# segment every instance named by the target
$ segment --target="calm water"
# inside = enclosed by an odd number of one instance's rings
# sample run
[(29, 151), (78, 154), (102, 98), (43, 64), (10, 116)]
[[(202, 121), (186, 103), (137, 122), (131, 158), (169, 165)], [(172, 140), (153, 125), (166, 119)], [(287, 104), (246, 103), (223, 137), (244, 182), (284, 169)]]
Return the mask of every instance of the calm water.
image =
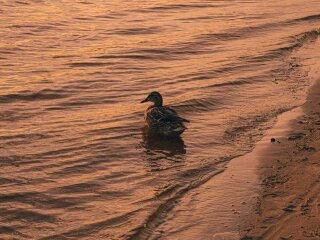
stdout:
[[(171, 238), (170, 230), (156, 231), (166, 223), (170, 211), (170, 228), (175, 229), (174, 212), (177, 205), (185, 203), (181, 199), (223, 170), (226, 163), (235, 157), (250, 151), (278, 114), (302, 103), (309, 80), (308, 73), (310, 67), (303, 64), (313, 58), (312, 51), (307, 55), (302, 54), (306, 47), (319, 51), (319, 45), (314, 42), (320, 34), (319, 0), (222, 1), (183, 0), (169, 1), (163, 0), (149, 1), (59, 0), (55, 1), (41, 0), (0, 1), (0, 180), (0, 239), (122, 239)], [(153, 89), (163, 93), (165, 104), (175, 107), (181, 116), (191, 121), (181, 139), (172, 140), (146, 137), (143, 132), (143, 112), (148, 104), (138, 104)], [(190, 228), (197, 224), (196, 220), (190, 219)]]

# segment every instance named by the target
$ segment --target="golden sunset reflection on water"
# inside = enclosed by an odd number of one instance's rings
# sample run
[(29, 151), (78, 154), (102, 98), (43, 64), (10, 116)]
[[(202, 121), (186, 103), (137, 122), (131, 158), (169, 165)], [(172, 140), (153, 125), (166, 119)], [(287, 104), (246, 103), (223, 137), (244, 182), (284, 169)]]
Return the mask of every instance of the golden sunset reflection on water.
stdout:
[[(302, 103), (309, 83), (308, 68), (303, 63), (313, 55), (305, 56), (303, 50), (319, 36), (319, 19), (315, 1), (292, 0), (288, 1), (174, 1), (114, 1), (88, 0), (74, 1), (21, 0), (17, 1), (2, 1), (0, 8), (0, 153), (1, 165), (0, 182), (1, 186), (0, 205), (3, 215), (0, 231), (0, 238), (7, 239), (170, 239), (191, 230), (197, 236), (197, 230), (180, 223), (185, 222), (175, 209), (192, 209), (193, 204), (208, 205), (206, 197), (188, 201), (190, 192), (223, 171), (227, 163), (235, 157), (248, 152), (271, 125), (278, 114)], [(165, 103), (175, 108), (181, 116), (191, 121), (183, 135), (176, 139), (152, 138), (144, 133), (143, 112), (149, 104), (139, 104), (150, 92), (155, 90), (161, 92)], [(195, 224), (202, 225), (188, 213), (182, 215)], [(213, 222), (208, 232), (217, 229)], [(232, 225), (225, 231), (234, 231)]]

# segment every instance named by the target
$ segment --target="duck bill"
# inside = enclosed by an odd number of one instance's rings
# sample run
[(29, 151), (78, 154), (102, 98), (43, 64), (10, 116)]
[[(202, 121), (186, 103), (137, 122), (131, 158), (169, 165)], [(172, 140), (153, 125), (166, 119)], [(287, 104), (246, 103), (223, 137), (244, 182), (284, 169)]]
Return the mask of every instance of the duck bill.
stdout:
[(147, 97), (146, 99), (143, 100), (139, 103), (144, 103), (149, 101)]

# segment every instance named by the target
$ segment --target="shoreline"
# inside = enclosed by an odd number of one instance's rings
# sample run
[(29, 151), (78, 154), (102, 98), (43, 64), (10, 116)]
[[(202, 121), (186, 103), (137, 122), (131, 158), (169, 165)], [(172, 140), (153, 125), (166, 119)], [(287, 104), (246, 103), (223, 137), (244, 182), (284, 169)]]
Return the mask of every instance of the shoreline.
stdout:
[(320, 155), (319, 149), (320, 145), (320, 81), (318, 81), (310, 87), (306, 101), (302, 106), (283, 114), (291, 115), (278, 120), (274, 128), (271, 129), (266, 136), (272, 136), (276, 140), (272, 143), (268, 144), (264, 151), (258, 157), (258, 167), (257, 171), (260, 179), (261, 188), (259, 191), (256, 205), (254, 210), (245, 218), (240, 226), (240, 233), (241, 239), (320, 239)]
[[(317, 183), (318, 179), (320, 188), (320, 161), (318, 171), (313, 176), (318, 177), (316, 182), (312, 177), (300, 183), (300, 189), (296, 188), (296, 181), (290, 182), (289, 179), (294, 180), (299, 176), (299, 164), (306, 164), (299, 157), (298, 162), (288, 159), (294, 151), (303, 152), (310, 154), (316, 153), (317, 146), (310, 146), (306, 143), (316, 134), (320, 135), (320, 94), (316, 92), (320, 87), (320, 81), (310, 87), (304, 104), (279, 115), (275, 123), (255, 145), (252, 151), (233, 159), (226, 166), (224, 171), (192, 191), (181, 200), (181, 204), (176, 207), (175, 219), (179, 217), (179, 224), (175, 224), (176, 229), (170, 229), (170, 236), (176, 239), (208, 239), (219, 240), (223, 239), (230, 240), (240, 239), (246, 240), (281, 239), (307, 239), (305, 238), (286, 238), (291, 234), (278, 235), (272, 235), (278, 220), (285, 224), (288, 218), (283, 216), (289, 214), (293, 211), (290, 196), (300, 196), (304, 189), (308, 187), (309, 181)], [(185, 228), (189, 223), (190, 217), (199, 223), (192, 228)], [(207, 200), (200, 205), (192, 203), (198, 198)], [(313, 166), (316, 161), (309, 161), (306, 169)], [(308, 134), (311, 123), (313, 136)], [(286, 188), (290, 189), (294, 193), (287, 193)], [(314, 110), (319, 112), (314, 118)], [(294, 225), (289, 223), (288, 230)], [(191, 214), (189, 210), (190, 206), (193, 210)], [(184, 216), (179, 213), (184, 213), (189, 212)], [(272, 137), (277, 140), (271, 142)], [(270, 199), (274, 201), (269, 205)], [(320, 140), (316, 145), (320, 146)], [(282, 184), (288, 184), (285, 188)], [(288, 137), (294, 139), (289, 141)], [(162, 228), (158, 231), (164, 232)], [(183, 206), (188, 206), (186, 210)]]

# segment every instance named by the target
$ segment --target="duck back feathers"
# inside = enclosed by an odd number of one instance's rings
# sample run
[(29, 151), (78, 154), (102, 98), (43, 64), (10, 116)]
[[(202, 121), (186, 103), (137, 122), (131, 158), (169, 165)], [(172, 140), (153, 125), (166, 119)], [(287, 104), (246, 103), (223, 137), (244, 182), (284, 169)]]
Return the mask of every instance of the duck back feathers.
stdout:
[(183, 118), (179, 117), (177, 113), (174, 109), (164, 106), (151, 106), (146, 109), (144, 116), (146, 122), (150, 130), (154, 132), (160, 133), (167, 136), (175, 135), (179, 135), (183, 133), (184, 132), (186, 128), (187, 129), (183, 122), (189, 122), (189, 121)]

